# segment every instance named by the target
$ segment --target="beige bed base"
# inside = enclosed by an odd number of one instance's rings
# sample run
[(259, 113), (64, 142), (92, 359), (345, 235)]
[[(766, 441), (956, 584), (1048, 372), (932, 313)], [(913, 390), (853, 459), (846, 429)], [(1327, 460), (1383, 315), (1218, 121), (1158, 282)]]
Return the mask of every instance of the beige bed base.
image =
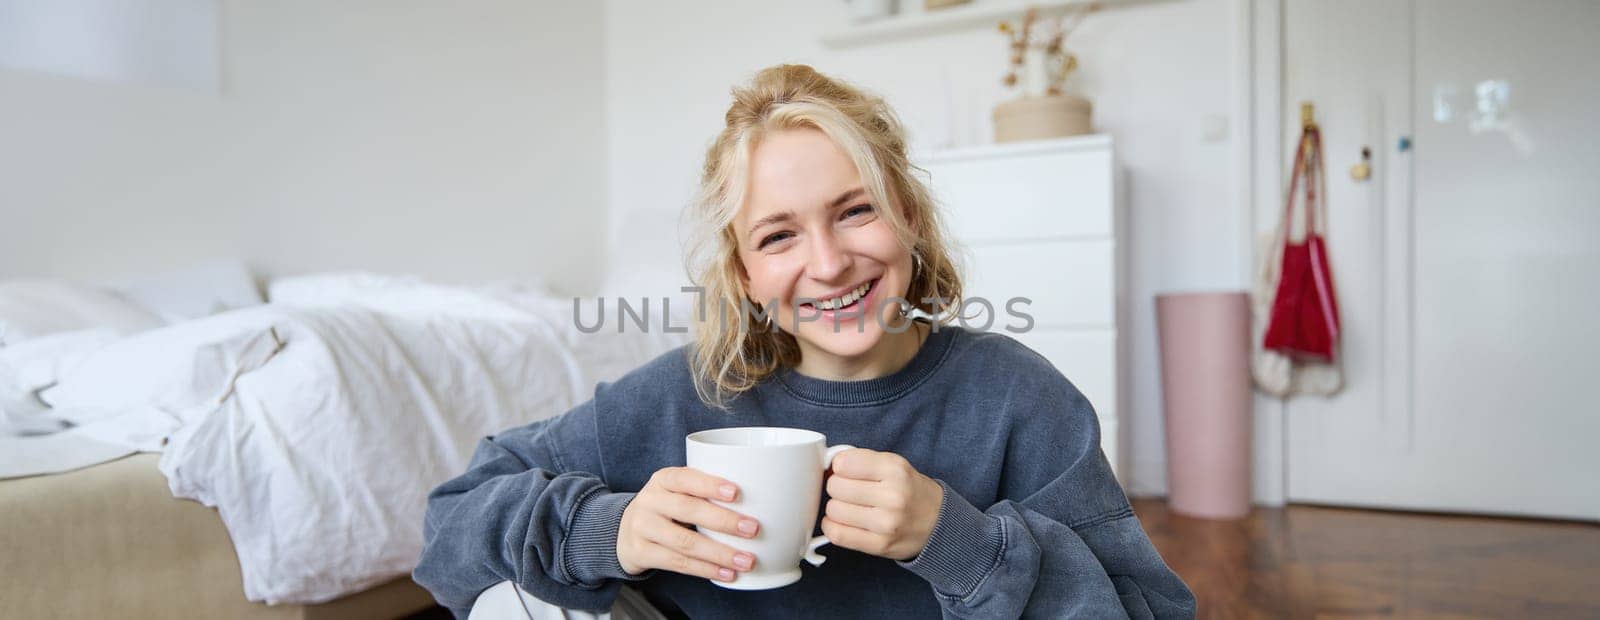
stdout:
[(173, 498), (157, 466), (158, 455), (145, 453), (67, 473), (0, 481), (0, 618), (234, 618), (245, 619), (396, 618), (426, 609), (434, 603), (430, 595), (406, 577), (323, 604), (269, 606), (244, 599), (240, 566), (225, 527), (215, 511), (196, 502)]

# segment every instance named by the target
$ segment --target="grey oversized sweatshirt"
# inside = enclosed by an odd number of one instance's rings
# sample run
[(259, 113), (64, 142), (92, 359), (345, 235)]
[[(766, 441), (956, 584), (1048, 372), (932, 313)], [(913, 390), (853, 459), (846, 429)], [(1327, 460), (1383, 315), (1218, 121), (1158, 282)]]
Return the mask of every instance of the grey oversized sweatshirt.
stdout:
[[(669, 352), (615, 381), (598, 385), (593, 398), (562, 415), (480, 440), (468, 470), (430, 493), (424, 526), (425, 547), (412, 577), (459, 617), (465, 617), (479, 592), (508, 579), (542, 600), (571, 609), (608, 610), (624, 581), (669, 615), (699, 618), (842, 618), (1193, 617), (1196, 602), (1185, 584), (1168, 568), (1145, 535), (1102, 452), (1097, 417), (1084, 396), (1043, 357), (1004, 335), (940, 325), (905, 368), (885, 377), (839, 383), (784, 370), (732, 401), (730, 414), (703, 405), (694, 392), (685, 347)], [(804, 428), (825, 434), (828, 442), (897, 453), (944, 487), (944, 499), (931, 538), (919, 556), (905, 563), (828, 545), (820, 550), (829, 560), (818, 568), (802, 562), (803, 579), (786, 587), (761, 591), (728, 590), (702, 579), (658, 569), (628, 576), (617, 561), (616, 540), (623, 510), (656, 470), (685, 465), (684, 435), (705, 429), (754, 425)]]

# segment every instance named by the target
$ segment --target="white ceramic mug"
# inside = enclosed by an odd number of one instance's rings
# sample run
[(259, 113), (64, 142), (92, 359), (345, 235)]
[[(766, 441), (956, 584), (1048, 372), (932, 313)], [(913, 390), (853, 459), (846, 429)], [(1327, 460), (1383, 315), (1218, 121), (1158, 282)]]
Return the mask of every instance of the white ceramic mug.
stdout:
[(761, 527), (753, 539), (697, 528), (702, 533), (713, 540), (753, 554), (757, 558), (753, 570), (739, 574), (733, 583), (711, 580), (717, 586), (740, 590), (760, 590), (782, 587), (801, 579), (800, 559), (819, 567), (826, 559), (815, 550), (830, 541), (824, 536), (812, 537), (823, 486), (823, 475), (837, 453), (854, 448), (848, 445), (826, 446), (826, 436), (811, 430), (776, 427), (739, 427), (700, 431), (686, 436), (687, 467), (731, 481), (740, 489), (735, 502), (709, 501), (757, 520)]

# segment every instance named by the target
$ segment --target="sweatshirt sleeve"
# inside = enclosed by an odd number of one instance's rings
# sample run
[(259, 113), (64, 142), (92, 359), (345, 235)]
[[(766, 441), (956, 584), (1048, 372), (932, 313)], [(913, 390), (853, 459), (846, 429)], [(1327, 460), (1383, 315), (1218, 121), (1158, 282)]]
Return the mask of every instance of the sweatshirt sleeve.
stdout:
[(1144, 532), (1101, 449), (1098, 422), (1088, 401), (1062, 378), (1058, 389), (1035, 392), (1037, 405), (1020, 406), (1028, 414), (1017, 422), (1008, 441), (1002, 500), (985, 509), (978, 508), (941, 479), (944, 495), (934, 530), (920, 556), (899, 564), (928, 581), (948, 618), (1034, 617), (1045, 618), (1113, 617), (1150, 618), (1191, 618), (1196, 614), (1195, 599), (1185, 584), (1165, 563)]
[(598, 474), (586, 470), (598, 469), (594, 399), (564, 414), (479, 440), (466, 472), (430, 492), (424, 523), (424, 547), (412, 578), (458, 617), (465, 618), (480, 592), (509, 579), (536, 598), (569, 609), (610, 610), (623, 580), (644, 580), (655, 571), (630, 576), (620, 567), (615, 550), (621, 516), (634, 493), (612, 493)]

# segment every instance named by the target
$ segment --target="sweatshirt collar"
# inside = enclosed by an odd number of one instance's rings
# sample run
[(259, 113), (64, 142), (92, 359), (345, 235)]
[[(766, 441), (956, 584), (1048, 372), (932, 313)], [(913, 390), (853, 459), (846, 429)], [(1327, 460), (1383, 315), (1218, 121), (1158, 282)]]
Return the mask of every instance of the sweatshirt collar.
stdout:
[(806, 376), (790, 367), (776, 373), (777, 382), (792, 395), (799, 399), (816, 405), (837, 407), (870, 406), (881, 404), (906, 394), (926, 380), (944, 361), (962, 328), (952, 325), (935, 325), (937, 331), (931, 332), (911, 360), (902, 368), (888, 375), (871, 379), (851, 381), (835, 381)]

